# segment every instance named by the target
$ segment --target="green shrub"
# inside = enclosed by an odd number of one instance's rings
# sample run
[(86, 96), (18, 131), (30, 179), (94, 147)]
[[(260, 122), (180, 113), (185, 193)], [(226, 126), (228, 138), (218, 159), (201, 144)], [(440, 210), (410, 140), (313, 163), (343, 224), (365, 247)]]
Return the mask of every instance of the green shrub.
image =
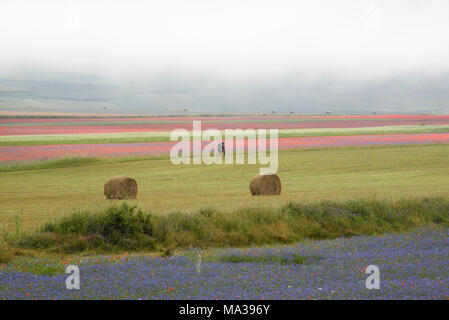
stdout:
[(90, 250), (98, 250), (102, 251), (107, 250), (122, 249), (129, 250), (154, 249), (153, 230), (153, 223), (151, 214), (144, 213), (143, 211), (135, 206), (129, 206), (126, 202), (121, 205), (109, 207), (103, 213), (77, 212), (63, 217), (56, 221), (48, 223), (41, 228), (38, 233), (25, 235), (16, 242), (19, 246), (38, 249), (59, 247), (63, 252), (78, 252)]

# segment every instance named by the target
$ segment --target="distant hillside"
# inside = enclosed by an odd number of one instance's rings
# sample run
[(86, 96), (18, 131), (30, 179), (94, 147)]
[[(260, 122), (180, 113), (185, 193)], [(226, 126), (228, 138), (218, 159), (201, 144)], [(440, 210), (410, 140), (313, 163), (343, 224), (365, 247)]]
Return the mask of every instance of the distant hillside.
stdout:
[(311, 81), (300, 75), (290, 75), (281, 79), (257, 81), (242, 80), (204, 79), (200, 77), (174, 74), (149, 78), (136, 78), (131, 80), (109, 81), (88, 78), (76, 79), (64, 76), (46, 77), (41, 80), (35, 75), (29, 79), (25, 77), (9, 78), (0, 78), (0, 110), (48, 112), (93, 113), (105, 114), (114, 113), (138, 114), (221, 113), (287, 113), (291, 111), (295, 113), (325, 113), (329, 111), (333, 113), (359, 114), (376, 112), (381, 113), (449, 113), (449, 74), (430, 77), (417, 74), (403, 75), (381, 80), (361, 81), (344, 81), (336, 77), (327, 76)]

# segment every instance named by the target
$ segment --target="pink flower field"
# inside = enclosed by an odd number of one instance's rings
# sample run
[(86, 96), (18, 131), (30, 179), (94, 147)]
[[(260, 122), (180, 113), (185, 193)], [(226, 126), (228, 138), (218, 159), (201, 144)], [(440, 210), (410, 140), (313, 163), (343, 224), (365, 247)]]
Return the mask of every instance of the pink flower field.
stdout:
[[(36, 135), (81, 134), (143, 132), (169, 132), (178, 128), (192, 130), (192, 121), (202, 121), (202, 130), (213, 129), (270, 129), (351, 128), (382, 127), (415, 125), (449, 125), (449, 115), (386, 115), (286, 116), (257, 116), (217, 116), (205, 117), (181, 116), (171, 117), (167, 116), (159, 117), (150, 116), (146, 117), (95, 117), (51, 118), (6, 118), (0, 119), (0, 136), (21, 135), (19, 136)], [(125, 157), (149, 155), (168, 155), (175, 142), (163, 141), (161, 142), (100, 143), (65, 145), (61, 144), (0, 146), (0, 164), (20, 162), (29, 162), (41, 160), (74, 157)], [(423, 133), (325, 136), (317, 137), (280, 137), (279, 142), (279, 149), (340, 147), (351, 146), (399, 145), (412, 144), (449, 143), (449, 132)]]
[(197, 120), (202, 121), (203, 130), (212, 128), (221, 130), (238, 128), (245, 129), (297, 129), (320, 128), (353, 128), (410, 125), (449, 125), (449, 116), (443, 115), (434, 116), (402, 115), (374, 115), (366, 116), (250, 116), (226, 117), (159, 117), (137, 118), (66, 118), (0, 119), (0, 136), (9, 135), (69, 134), (135, 132), (171, 131), (178, 128), (192, 130), (192, 121)]
[[(52, 159), (72, 157), (112, 157), (110, 158), (151, 155), (168, 155), (176, 142), (165, 142), (133, 143), (91, 144), (61, 145), (22, 146), (4, 147), (0, 147), (0, 163), (6, 163)], [(373, 135), (334, 136), (326, 137), (309, 137), (279, 138), (279, 149), (314, 148), (339, 147), (352, 146), (356, 147), (365, 146), (394, 145), (422, 144), (439, 143), (449, 143), (449, 133), (442, 133), (407, 134)], [(208, 143), (209, 142), (203, 142), (203, 147)]]

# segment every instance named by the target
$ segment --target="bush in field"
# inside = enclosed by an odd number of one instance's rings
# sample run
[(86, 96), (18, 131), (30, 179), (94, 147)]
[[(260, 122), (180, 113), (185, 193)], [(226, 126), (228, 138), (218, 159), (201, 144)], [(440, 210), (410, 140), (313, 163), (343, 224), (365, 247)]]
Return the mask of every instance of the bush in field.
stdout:
[(154, 249), (154, 245), (152, 235), (153, 231), (152, 216), (133, 206), (124, 203), (120, 206), (113, 206), (107, 209), (102, 213), (76, 212), (72, 214), (61, 218), (57, 221), (46, 224), (38, 233), (24, 236), (18, 241), (18, 244), (25, 247), (38, 248), (46, 248), (56, 246), (62, 247), (63, 251), (70, 252), (76, 252), (88, 250), (109, 249), (107, 250), (115, 249), (140, 250), (145, 249), (150, 250)]
[(47, 223), (41, 230), (43, 232), (52, 232), (61, 235), (78, 234), (88, 236), (86, 235), (98, 234), (113, 242), (117, 236), (128, 237), (133, 237), (141, 234), (145, 234), (151, 237), (153, 230), (151, 214), (147, 214), (135, 206), (129, 206), (126, 202), (119, 206), (113, 206), (106, 209), (104, 213), (97, 214), (93, 214), (89, 212), (76, 212), (71, 215), (62, 218), (56, 222)]
[(178, 247), (187, 248), (191, 246), (202, 247), (243, 246), (277, 243), (289, 243), (307, 238), (318, 239), (378, 234), (385, 232), (400, 232), (411, 228), (429, 225), (449, 225), (449, 199), (441, 198), (425, 198), (394, 201), (363, 200), (340, 202), (299, 203), (291, 202), (278, 209), (256, 208), (244, 208), (230, 212), (221, 212), (213, 208), (204, 208), (195, 213), (175, 212), (163, 215), (146, 213), (125, 203), (120, 206), (113, 206), (100, 213), (78, 212), (47, 224), (38, 233), (22, 235), (16, 244), (23, 247), (40, 248), (51, 248), (68, 252), (74, 252), (94, 250), (164, 250)]

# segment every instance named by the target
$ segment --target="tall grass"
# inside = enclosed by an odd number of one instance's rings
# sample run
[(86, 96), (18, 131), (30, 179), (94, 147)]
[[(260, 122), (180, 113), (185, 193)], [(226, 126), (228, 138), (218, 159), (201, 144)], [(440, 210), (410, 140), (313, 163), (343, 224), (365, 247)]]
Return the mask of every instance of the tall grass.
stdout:
[(221, 212), (213, 208), (202, 209), (193, 213), (174, 212), (166, 215), (150, 213), (124, 203), (119, 206), (113, 206), (102, 212), (77, 212), (46, 224), (36, 232), (24, 234), (11, 244), (21, 247), (45, 249), (68, 253), (85, 251), (142, 250), (150, 251), (171, 250), (175, 248), (245, 246), (278, 243), (289, 243), (307, 238), (320, 239), (378, 234), (386, 232), (400, 232), (412, 228), (433, 225), (449, 226), (449, 199), (441, 198), (421, 198), (396, 201), (360, 200), (341, 202), (296, 203), (291, 202), (278, 209), (246, 208), (230, 212)]
[(13, 232), (9, 232), (4, 228), (0, 228), (0, 265), (5, 264), (13, 260), (17, 252), (10, 247), (8, 242), (13, 242), (16, 240), (20, 239), (23, 234), (22, 225), (23, 219), (21, 213), (17, 213), (13, 215)]
[(4, 240), (5, 239), (0, 239), (0, 266), (1, 264), (5, 264), (7, 263), (13, 259), (13, 254), (11, 249), (8, 245)]

